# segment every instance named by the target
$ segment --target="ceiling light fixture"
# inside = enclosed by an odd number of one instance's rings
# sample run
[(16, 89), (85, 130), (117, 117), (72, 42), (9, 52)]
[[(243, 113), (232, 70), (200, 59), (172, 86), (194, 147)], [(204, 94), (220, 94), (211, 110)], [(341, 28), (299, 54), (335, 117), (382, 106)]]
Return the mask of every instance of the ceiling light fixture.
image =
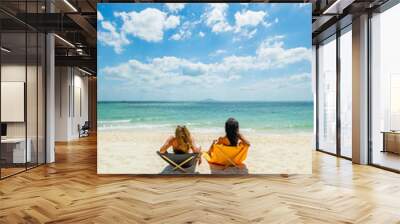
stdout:
[(356, 0), (337, 0), (325, 10), (324, 11), (322, 14), (325, 15), (331, 15), (329, 14), (335, 15), (342, 14), (344, 9), (346, 8), (354, 2)]
[(0, 48), (2, 52), (3, 51), (7, 53), (10, 53), (12, 51), (6, 48), (2, 47)]
[(64, 0), (64, 3), (68, 5), (74, 12), (78, 12), (78, 11), (68, 0)]
[(91, 76), (93, 75), (89, 72), (78, 67), (78, 71), (79, 70), (84, 73), (90, 76)]
[(66, 44), (73, 48), (75, 48), (75, 45), (65, 39), (60, 36), (56, 34), (53, 35), (58, 38), (58, 39), (62, 41)]

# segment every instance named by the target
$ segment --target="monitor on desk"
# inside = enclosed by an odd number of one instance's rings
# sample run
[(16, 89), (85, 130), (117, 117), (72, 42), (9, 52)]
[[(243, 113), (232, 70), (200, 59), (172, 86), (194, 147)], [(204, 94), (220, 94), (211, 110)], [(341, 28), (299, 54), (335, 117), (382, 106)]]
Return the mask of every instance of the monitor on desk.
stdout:
[(1, 123), (1, 137), (6, 137), (7, 135), (7, 124), (3, 123)]

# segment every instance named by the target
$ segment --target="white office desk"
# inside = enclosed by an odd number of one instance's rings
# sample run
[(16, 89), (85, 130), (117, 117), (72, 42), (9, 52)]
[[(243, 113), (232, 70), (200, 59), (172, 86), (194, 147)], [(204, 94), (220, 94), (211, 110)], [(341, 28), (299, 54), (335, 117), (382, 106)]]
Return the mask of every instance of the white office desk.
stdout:
[(15, 163), (20, 163), (31, 162), (31, 146), (32, 142), (30, 138), (27, 138), (27, 149), (25, 152), (25, 138), (2, 138), (1, 140), (1, 144), (7, 147), (13, 147), (12, 150), (13, 151), (12, 156), (12, 162)]

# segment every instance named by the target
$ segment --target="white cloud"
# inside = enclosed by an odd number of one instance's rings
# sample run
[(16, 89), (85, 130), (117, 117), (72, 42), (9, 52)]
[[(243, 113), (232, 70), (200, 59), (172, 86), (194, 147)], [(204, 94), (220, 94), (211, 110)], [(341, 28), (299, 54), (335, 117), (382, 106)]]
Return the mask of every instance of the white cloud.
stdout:
[(302, 8), (308, 6), (309, 3), (299, 3), (296, 5), (300, 8)]
[(299, 73), (301, 74), (286, 75), (284, 76), (267, 78), (251, 84), (240, 87), (241, 92), (242, 91), (261, 91), (267, 89), (271, 90), (272, 89), (278, 89), (287, 88), (292, 89), (302, 87), (307, 87), (311, 86), (311, 74), (309, 73)]
[(211, 3), (210, 2), (209, 7), (204, 15), (206, 23), (207, 26), (211, 27), (212, 31), (216, 33), (231, 31), (233, 29), (232, 28), (229, 24), (226, 17), (227, 10), (229, 6), (225, 3)]
[(206, 34), (200, 31), (199, 33), (198, 33), (200, 37), (204, 37), (205, 35)]
[(234, 42), (241, 40), (242, 36), (243, 37), (247, 39), (251, 39), (256, 34), (257, 30), (257, 29), (250, 30), (246, 29), (244, 29), (236, 35), (233, 39)]
[[(311, 50), (303, 47), (293, 48), (284, 48), (283, 36), (275, 36), (264, 41), (258, 48), (254, 56), (236, 56), (234, 55), (223, 58), (220, 62), (212, 63), (208, 63), (198, 62), (182, 58), (172, 57), (167, 57), (154, 58), (147, 62), (141, 62), (137, 60), (131, 60), (126, 63), (122, 63), (114, 67), (107, 67), (101, 70), (107, 77), (120, 80), (138, 86), (148, 86), (152, 88), (156, 88), (167, 87), (173, 85), (191, 85), (210, 86), (229, 81), (236, 80), (253, 72), (263, 72), (273, 69), (282, 68), (288, 65), (304, 61), (310, 62), (311, 56)], [(302, 80), (302, 77), (295, 77), (291, 80), (296, 81)], [(223, 50), (218, 50), (219, 55), (225, 53)]]
[(130, 44), (130, 41), (125, 37), (124, 33), (118, 32), (114, 25), (111, 22), (107, 21), (103, 21), (102, 20), (101, 25), (102, 31), (101, 28), (98, 32), (98, 41), (103, 44), (109, 46), (113, 47), (115, 52), (118, 54), (122, 53), (123, 49), (123, 46), (126, 45)]
[(170, 16), (166, 19), (165, 24), (165, 29), (172, 29), (177, 27), (180, 23), (180, 18), (177, 16), (172, 16), (174, 15)]
[(197, 24), (201, 22), (199, 21), (187, 21), (179, 28), (178, 32), (171, 36), (170, 39), (175, 40), (184, 40), (190, 38), (192, 35), (192, 31)]
[(208, 55), (210, 56), (214, 57), (212, 56), (217, 56), (222, 54), (226, 54), (227, 52), (228, 51), (221, 49), (219, 49), (214, 52)]
[(272, 23), (271, 22), (267, 22), (266, 17), (268, 16), (267, 12), (263, 11), (242, 10), (241, 12), (236, 12), (235, 15), (235, 25), (234, 32), (238, 35), (232, 40), (237, 41), (238, 41), (242, 38), (249, 39), (253, 38), (257, 31), (257, 27), (261, 25), (268, 27), (272, 25)]
[(190, 38), (192, 34), (191, 31), (187, 30), (181, 30), (177, 33), (176, 33), (170, 37), (170, 39), (178, 41), (179, 40), (184, 40)]
[(170, 37), (171, 40), (181, 40), (182, 36), (178, 33), (175, 34)]
[[(119, 80), (123, 80), (129, 82), (130, 85), (141, 86), (148, 86), (152, 88), (159, 88), (184, 84), (191, 85), (203, 85), (205, 86), (211, 84), (221, 83), (226, 80), (218, 74), (209, 71), (210, 67), (206, 64), (194, 62), (184, 59), (173, 57), (162, 57), (160, 58), (154, 58), (146, 64), (136, 60), (131, 60), (127, 63), (121, 64), (115, 67), (106, 67), (103, 71), (105, 75), (111, 76)], [(239, 78), (235, 75), (228, 75), (224, 78), (228, 80), (233, 80)]]
[(104, 18), (99, 10), (98, 12), (97, 10), (97, 20), (100, 21), (104, 20)]
[[(234, 16), (235, 20), (233, 25), (229, 24), (229, 22), (227, 18), (227, 14), (229, 5), (224, 3), (214, 3), (209, 5), (203, 17), (207, 26), (211, 28), (214, 33), (231, 32), (232, 31), (242, 37), (249, 39), (253, 37), (257, 31), (256, 27), (262, 25), (269, 28), (272, 24), (265, 19), (269, 14), (265, 11), (242, 10), (241, 12), (236, 12)], [(239, 40), (237, 36), (234, 40)]]
[(245, 11), (235, 13), (235, 32), (240, 32), (242, 27), (255, 27), (259, 25), (260, 24), (266, 24), (265, 20), (264, 20), (267, 15), (267, 13), (263, 11), (259, 11), (243, 10)]
[(261, 43), (256, 53), (258, 58), (271, 66), (276, 67), (282, 67), (294, 63), (305, 60), (311, 61), (311, 50), (303, 47), (285, 49), (283, 39), (286, 37), (278, 35), (267, 39)]
[(164, 31), (170, 29), (176, 28), (180, 23), (180, 17), (172, 15), (169, 16), (165, 13), (157, 9), (153, 8), (148, 8), (138, 12), (134, 11), (128, 12), (116, 12), (114, 16), (122, 18), (123, 24), (121, 29), (124, 33), (129, 34), (142, 39), (149, 42), (158, 42), (163, 39)]
[(165, 4), (169, 11), (173, 13), (176, 13), (180, 11), (185, 7), (185, 3), (167, 3)]

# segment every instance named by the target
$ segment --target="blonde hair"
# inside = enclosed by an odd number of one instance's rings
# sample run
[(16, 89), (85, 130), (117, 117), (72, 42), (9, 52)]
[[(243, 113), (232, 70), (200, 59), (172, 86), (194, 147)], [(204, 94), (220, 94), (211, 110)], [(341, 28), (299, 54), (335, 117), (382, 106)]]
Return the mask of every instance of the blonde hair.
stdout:
[(189, 130), (185, 127), (187, 126), (177, 126), (175, 132), (175, 137), (177, 141), (178, 145), (178, 149), (183, 151), (187, 153), (192, 146), (191, 137)]

